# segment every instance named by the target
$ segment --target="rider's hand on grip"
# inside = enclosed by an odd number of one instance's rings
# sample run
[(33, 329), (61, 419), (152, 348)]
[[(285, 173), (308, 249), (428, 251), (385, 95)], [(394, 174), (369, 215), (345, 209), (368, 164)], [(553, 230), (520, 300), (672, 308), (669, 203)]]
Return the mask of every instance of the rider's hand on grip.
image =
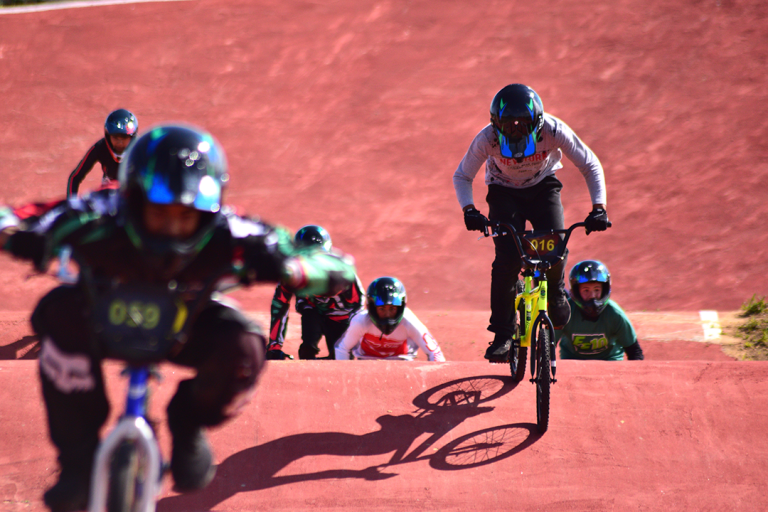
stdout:
[(466, 229), (469, 231), (477, 230), (475, 231), (484, 231), (484, 230), (488, 224), (488, 219), (475, 208), (471, 207), (464, 210), (464, 218)]
[(605, 209), (595, 208), (590, 213), (585, 220), (586, 234), (589, 235), (593, 231), (604, 231), (611, 226), (611, 223), (608, 219), (607, 213)]

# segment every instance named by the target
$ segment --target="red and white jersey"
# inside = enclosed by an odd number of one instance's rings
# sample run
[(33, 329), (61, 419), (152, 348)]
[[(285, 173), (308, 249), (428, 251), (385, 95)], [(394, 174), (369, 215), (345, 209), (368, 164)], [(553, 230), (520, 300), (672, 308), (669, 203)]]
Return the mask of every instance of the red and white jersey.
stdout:
[(406, 307), (402, 321), (392, 333), (385, 335), (371, 320), (367, 310), (362, 310), (352, 318), (349, 326), (344, 335), (335, 345), (335, 354), (336, 360), (349, 360), (351, 354), (358, 359), (414, 360), (420, 347), (431, 361), (444, 362), (445, 358), (437, 342), (427, 329), (410, 309)]

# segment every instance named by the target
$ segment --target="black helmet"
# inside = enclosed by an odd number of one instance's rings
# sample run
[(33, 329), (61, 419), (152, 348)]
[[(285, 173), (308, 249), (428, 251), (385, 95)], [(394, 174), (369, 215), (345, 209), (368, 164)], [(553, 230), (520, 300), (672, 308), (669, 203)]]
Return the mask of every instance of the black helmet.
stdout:
[[(395, 330), (401, 321), (405, 311), (407, 299), (406, 291), (401, 281), (393, 277), (381, 277), (374, 280), (368, 287), (366, 297), (369, 316), (375, 325), (381, 330), (383, 334), (390, 334)], [(394, 317), (383, 319), (379, 318), (376, 308), (376, 306), (393, 305), (397, 307), (397, 312)]]
[[(225, 154), (218, 142), (206, 131), (190, 126), (171, 124), (154, 126), (130, 145), (118, 171), (121, 195), (124, 203), (126, 230), (135, 246), (147, 249), (156, 256), (164, 258), (170, 256), (180, 257), (187, 260), (201, 250), (211, 237), (220, 214), (223, 192), (229, 178)], [(146, 232), (143, 223), (143, 208), (146, 203), (162, 205), (181, 204), (202, 212), (200, 223), (196, 232), (188, 239), (180, 240), (154, 236)]]
[(125, 109), (119, 109), (110, 113), (107, 117), (105, 123), (105, 138), (109, 151), (117, 162), (121, 161), (123, 154), (115, 152), (110, 139), (109, 135), (126, 135), (134, 139), (138, 129), (138, 122), (135, 116), (129, 111)]
[[(593, 260), (586, 260), (578, 263), (573, 267), (569, 275), (569, 281), (571, 289), (571, 296), (574, 302), (584, 313), (587, 317), (596, 318), (605, 308), (610, 297), (611, 289), (611, 281), (610, 274), (606, 266), (599, 261)], [(579, 290), (579, 285), (587, 282), (597, 282), (602, 283), (602, 296), (598, 299), (594, 299), (586, 301), (582, 299)]]
[(543, 124), (543, 107), (541, 99), (535, 91), (526, 85), (518, 84), (512, 84), (504, 87), (493, 98), (490, 109), (491, 122), (496, 132), (503, 157), (521, 159), (533, 155), (536, 150), (536, 142), (541, 141), (541, 131)]
[(298, 230), (295, 236), (295, 242), (298, 246), (303, 247), (317, 245), (321, 246), (324, 251), (329, 252), (332, 246), (331, 238), (328, 232), (323, 227), (316, 225), (306, 225)]

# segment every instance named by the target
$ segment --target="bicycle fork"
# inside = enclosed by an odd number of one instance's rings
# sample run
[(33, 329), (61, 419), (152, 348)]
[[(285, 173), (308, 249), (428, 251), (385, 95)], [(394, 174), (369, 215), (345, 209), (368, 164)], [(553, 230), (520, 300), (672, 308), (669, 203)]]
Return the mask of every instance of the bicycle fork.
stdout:
[(133, 368), (129, 371), (130, 381), (125, 415), (120, 419), (115, 427), (100, 445), (96, 453), (94, 467), (91, 479), (91, 491), (89, 499), (89, 512), (103, 512), (106, 507), (110, 473), (110, 463), (119, 445), (125, 441), (134, 442), (138, 450), (146, 455), (146, 477), (139, 500), (137, 510), (141, 512), (154, 512), (156, 498), (160, 490), (161, 467), (162, 463), (160, 451), (152, 428), (144, 417), (147, 397), (147, 387), (150, 371), (146, 368)]
[[(536, 361), (536, 365), (531, 364), (531, 377), (530, 382), (535, 383), (539, 377), (539, 368), (540, 368), (538, 351), (543, 347), (536, 346), (541, 339), (537, 336), (537, 344), (531, 344), (530, 342), (535, 330), (544, 324), (549, 334), (548, 347), (543, 348), (550, 351), (550, 360), (551, 382), (556, 384), (556, 355), (554, 335), (554, 329), (547, 313), (548, 296), (548, 288), (546, 280), (542, 280), (538, 283), (537, 290), (531, 290), (532, 277), (526, 277), (524, 295), (531, 296), (531, 291), (538, 291), (537, 295), (533, 296), (534, 300), (529, 300), (525, 301), (525, 313), (526, 337), (531, 347), (531, 362)], [(535, 322), (531, 322), (533, 315), (534, 306), (538, 312)]]

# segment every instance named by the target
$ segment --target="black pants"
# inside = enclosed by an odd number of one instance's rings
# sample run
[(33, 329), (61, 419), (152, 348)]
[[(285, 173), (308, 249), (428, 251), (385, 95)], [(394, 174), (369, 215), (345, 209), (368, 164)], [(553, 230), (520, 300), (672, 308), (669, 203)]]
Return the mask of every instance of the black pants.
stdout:
[(329, 355), (329, 359), (335, 359), (335, 344), (344, 334), (349, 324), (349, 319), (341, 321), (333, 320), (329, 317), (320, 313), (316, 308), (304, 308), (299, 311), (301, 315), (302, 337), (302, 343), (299, 348), (298, 354), (300, 359), (315, 359), (320, 350), (319, 345), (320, 338), (324, 336)]
[[(88, 468), (98, 443), (98, 432), (108, 416), (109, 406), (105, 393), (100, 359), (89, 335), (84, 293), (78, 287), (60, 286), (47, 294), (36, 307), (32, 317), (33, 328), (43, 342), (40, 358), (40, 376), (52, 442), (59, 449), (61, 466)], [(236, 309), (215, 301), (210, 301), (194, 321), (188, 341), (177, 355), (169, 358), (171, 362), (196, 369), (196, 377), (180, 382), (168, 410), (175, 420), (193, 427), (218, 425), (236, 413), (237, 406), (243, 404), (254, 388), (265, 361), (265, 339), (258, 328)]]
[[(486, 199), (489, 206), (489, 219), (501, 221), (511, 224), (519, 231), (524, 230), (526, 221), (530, 222), (534, 230), (557, 229), (564, 229), (564, 217), (560, 194), (562, 183), (552, 175), (531, 187), (523, 189), (514, 189), (497, 185), (489, 185)], [(511, 336), (515, 330), (514, 313), (515, 286), (522, 268), (522, 261), (512, 236), (493, 237), (495, 249), (495, 258), (492, 265), (490, 306), (491, 310), (490, 324), (488, 330), (498, 334)], [(548, 304), (552, 304), (557, 298), (565, 296), (564, 276), (565, 260), (552, 267), (546, 274), (549, 284)]]

